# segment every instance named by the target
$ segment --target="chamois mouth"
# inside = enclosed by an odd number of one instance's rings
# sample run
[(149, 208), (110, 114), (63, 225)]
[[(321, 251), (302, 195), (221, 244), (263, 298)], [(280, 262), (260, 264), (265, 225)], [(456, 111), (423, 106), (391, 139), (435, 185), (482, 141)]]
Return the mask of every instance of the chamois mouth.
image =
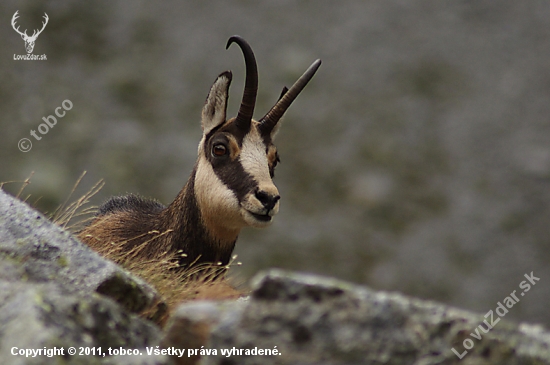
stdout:
[(254, 218), (262, 222), (269, 222), (272, 220), (272, 216), (271, 216), (268, 214), (269, 212), (265, 214), (259, 214), (248, 211)]

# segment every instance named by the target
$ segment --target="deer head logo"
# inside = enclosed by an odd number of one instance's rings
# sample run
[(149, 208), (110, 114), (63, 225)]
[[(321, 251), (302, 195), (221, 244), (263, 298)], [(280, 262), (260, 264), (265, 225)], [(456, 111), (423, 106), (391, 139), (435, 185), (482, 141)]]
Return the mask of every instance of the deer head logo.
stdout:
[(35, 45), (35, 42), (39, 34), (43, 31), (47, 24), (49, 19), (46, 12), (44, 16), (45, 22), (42, 23), (42, 29), (38, 31), (39, 30), (34, 30), (33, 34), (29, 37), (26, 33), (27, 29), (23, 32), (19, 31), (19, 25), (16, 29), (16, 20), (19, 16), (17, 10), (16, 13), (13, 15), (11, 23), (13, 28), (16, 32), (20, 34), (25, 43), (25, 47), (28, 54), (32, 53)]

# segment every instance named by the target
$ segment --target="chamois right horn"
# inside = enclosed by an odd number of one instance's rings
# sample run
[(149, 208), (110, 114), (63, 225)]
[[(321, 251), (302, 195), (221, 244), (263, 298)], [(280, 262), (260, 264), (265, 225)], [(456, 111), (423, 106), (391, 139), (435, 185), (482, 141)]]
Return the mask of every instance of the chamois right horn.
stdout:
[(264, 134), (270, 134), (287, 109), (312, 78), (321, 64), (321, 60), (317, 59), (292, 86), (292, 87), (281, 96), (279, 100), (269, 111), (266, 115), (259, 120), (260, 126), (260, 131)]

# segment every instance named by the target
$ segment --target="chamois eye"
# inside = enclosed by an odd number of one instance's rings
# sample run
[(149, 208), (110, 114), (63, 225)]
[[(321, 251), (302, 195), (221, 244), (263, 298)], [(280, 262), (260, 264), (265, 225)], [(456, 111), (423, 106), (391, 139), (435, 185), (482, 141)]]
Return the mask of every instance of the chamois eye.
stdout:
[(213, 155), (219, 157), (224, 156), (227, 152), (227, 147), (224, 145), (220, 143), (214, 145), (212, 151)]

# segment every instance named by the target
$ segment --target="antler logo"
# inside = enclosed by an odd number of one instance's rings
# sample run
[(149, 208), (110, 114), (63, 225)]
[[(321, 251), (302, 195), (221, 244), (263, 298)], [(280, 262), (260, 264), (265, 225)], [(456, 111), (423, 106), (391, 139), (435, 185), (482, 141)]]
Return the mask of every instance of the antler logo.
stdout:
[(23, 32), (19, 31), (19, 25), (16, 29), (16, 20), (19, 16), (17, 10), (16, 13), (13, 15), (11, 23), (14, 30), (19, 34), (20, 34), (25, 43), (25, 47), (28, 54), (32, 53), (34, 48), (36, 39), (41, 33), (47, 25), (49, 19), (46, 12), (44, 16), (45, 22), (42, 23), (42, 29), (38, 31), (39, 30), (34, 30), (32, 36), (27, 36), (27, 29)]

